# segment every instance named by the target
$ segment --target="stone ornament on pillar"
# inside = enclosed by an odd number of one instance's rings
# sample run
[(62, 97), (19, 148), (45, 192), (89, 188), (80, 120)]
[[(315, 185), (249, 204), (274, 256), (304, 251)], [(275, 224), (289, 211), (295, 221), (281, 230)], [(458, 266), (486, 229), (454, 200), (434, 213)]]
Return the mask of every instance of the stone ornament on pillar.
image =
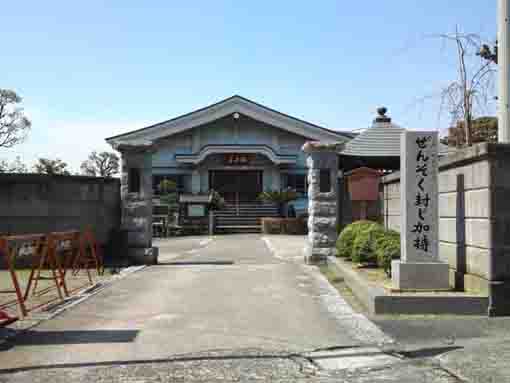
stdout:
[(309, 231), (307, 244), (304, 250), (305, 254), (305, 262), (312, 264), (319, 264), (327, 262), (327, 257), (336, 255), (336, 240), (337, 234), (336, 230), (337, 218), (337, 202), (338, 184), (337, 180), (338, 168), (338, 155), (344, 144), (332, 143), (306, 142), (302, 149), (308, 155), (307, 159), (308, 175), (308, 227)]
[(392, 262), (392, 281), (395, 288), (399, 290), (432, 290), (449, 288), (449, 269), (448, 265), (439, 261), (438, 250), (439, 245), (438, 226), (438, 133), (434, 131), (404, 131), (401, 136), (401, 210), (402, 214), (401, 235), (401, 260)]

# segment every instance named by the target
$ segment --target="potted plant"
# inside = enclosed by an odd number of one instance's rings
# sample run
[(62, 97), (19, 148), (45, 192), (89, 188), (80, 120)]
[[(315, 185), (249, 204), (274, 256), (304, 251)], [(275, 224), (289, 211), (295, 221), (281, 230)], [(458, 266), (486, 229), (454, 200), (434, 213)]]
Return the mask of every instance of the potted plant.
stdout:
[(271, 191), (271, 190), (266, 191), (259, 194), (258, 199), (265, 202), (270, 202), (275, 203), (278, 207), (279, 215), (284, 218), (285, 214), (284, 213), (286, 204), (298, 198), (298, 193), (291, 188), (288, 188), (283, 190), (278, 191), (278, 190)]
[(211, 189), (209, 193), (211, 197), (210, 208), (212, 210), (220, 210), (224, 208), (226, 204), (226, 203), (223, 197), (216, 191), (212, 189)]

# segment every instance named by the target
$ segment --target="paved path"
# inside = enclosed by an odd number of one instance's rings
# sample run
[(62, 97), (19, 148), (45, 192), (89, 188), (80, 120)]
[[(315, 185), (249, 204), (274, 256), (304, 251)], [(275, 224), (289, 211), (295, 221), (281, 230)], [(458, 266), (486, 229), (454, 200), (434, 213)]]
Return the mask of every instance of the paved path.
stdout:
[[(391, 340), (363, 315), (354, 312), (314, 267), (303, 265), (301, 253), (304, 237), (239, 235), (210, 238), (198, 237), (178, 238), (156, 241), (161, 250), (160, 265), (147, 268), (115, 283), (98, 294), (7, 344), (0, 351), (0, 382), (171, 382), (175, 381), (190, 382), (258, 381), (281, 382), (459, 382), (458, 376), (463, 376), (475, 383), (480, 377), (497, 376), (502, 383), (508, 376), (504, 369), (507, 357), (488, 360), (499, 368), (491, 370), (483, 354), (498, 355), (498, 351), (505, 350), (504, 355), (510, 355), (503, 344), (473, 345), (436, 358), (426, 358), (439, 353), (429, 349), (405, 356), (382, 352), (380, 346)], [(407, 333), (389, 326), (394, 322), (382, 319), (377, 321), (399, 340)], [(307, 351), (327, 349), (313, 353)]]
[(92, 365), (102, 362), (120, 363), (161, 359), (179, 355), (221, 350), (234, 354), (250, 349), (266, 352), (300, 352), (322, 347), (356, 345), (363, 343), (379, 343), (387, 339), (374, 325), (362, 316), (352, 312), (314, 267), (306, 266), (294, 259), (296, 254), (288, 254), (288, 260), (281, 255), (273, 256), (264, 240), (258, 235), (220, 236), (211, 241), (198, 238), (167, 240), (159, 243), (161, 250), (161, 265), (150, 267), (131, 275), (83, 303), (55, 318), (42, 324), (25, 335), (18, 337), (10, 349), (0, 352), (0, 368), (31, 368), (39, 366)]

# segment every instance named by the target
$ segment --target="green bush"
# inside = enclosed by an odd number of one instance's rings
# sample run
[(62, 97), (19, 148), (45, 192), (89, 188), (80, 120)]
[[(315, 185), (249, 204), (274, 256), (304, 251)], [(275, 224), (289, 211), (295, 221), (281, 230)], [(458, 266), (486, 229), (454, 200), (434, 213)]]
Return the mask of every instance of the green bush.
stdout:
[(336, 245), (338, 252), (338, 256), (351, 260), (358, 263), (376, 263), (380, 267), (389, 275), (391, 275), (391, 261), (400, 258), (400, 234), (393, 230), (386, 230), (381, 224), (371, 221), (356, 221), (345, 227), (338, 238)]
[(226, 203), (223, 197), (216, 191), (212, 189), (209, 192), (209, 193), (211, 197), (211, 201), (210, 206), (211, 210), (219, 210), (223, 209), (226, 205)]
[(384, 227), (377, 223), (372, 222), (371, 224), (364, 226), (358, 233), (353, 243), (352, 254), (352, 261), (358, 263), (377, 263), (376, 248), (376, 243), (378, 239), (384, 236), (385, 231)]
[(300, 196), (298, 194), (294, 189), (289, 188), (282, 190), (268, 190), (263, 192), (259, 194), (257, 198), (262, 201), (267, 202), (272, 202), (278, 204), (282, 204), (287, 203), (296, 199)]
[(378, 266), (384, 269), (384, 270), (389, 277), (391, 274), (391, 264), (392, 260), (400, 258), (400, 254), (401, 250), (400, 245), (400, 234), (393, 230), (389, 230), (384, 232), (384, 234), (376, 240), (375, 245), (375, 250), (377, 261)]
[(353, 255), (353, 249), (354, 243), (359, 233), (370, 229), (375, 223), (370, 221), (362, 220), (361, 221), (357, 221), (345, 227), (340, 234), (337, 240), (336, 245), (339, 257), (342, 257), (347, 259), (351, 259)]

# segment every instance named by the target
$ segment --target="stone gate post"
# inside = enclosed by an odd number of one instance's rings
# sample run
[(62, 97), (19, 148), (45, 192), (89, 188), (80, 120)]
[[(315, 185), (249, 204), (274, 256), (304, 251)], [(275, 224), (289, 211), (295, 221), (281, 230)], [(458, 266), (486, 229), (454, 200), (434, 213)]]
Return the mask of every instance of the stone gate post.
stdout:
[(307, 159), (308, 175), (308, 227), (309, 231), (307, 244), (305, 248), (305, 262), (312, 264), (319, 264), (328, 262), (326, 257), (336, 255), (337, 219), (338, 183), (337, 179), (338, 169), (338, 154), (344, 144), (337, 144), (314, 142), (306, 142), (302, 149), (308, 155)]
[(117, 147), (122, 155), (121, 186), (122, 214), (121, 212), (121, 229), (127, 233), (128, 257), (132, 262), (139, 264), (157, 264), (158, 248), (152, 247), (152, 151), (149, 145), (134, 146), (130, 145)]

